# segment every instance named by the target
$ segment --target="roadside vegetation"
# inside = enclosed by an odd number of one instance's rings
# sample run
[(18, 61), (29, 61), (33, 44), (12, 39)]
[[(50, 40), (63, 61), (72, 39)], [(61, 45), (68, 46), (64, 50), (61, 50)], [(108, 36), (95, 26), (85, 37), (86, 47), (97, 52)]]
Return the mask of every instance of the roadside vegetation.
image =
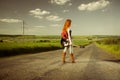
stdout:
[(120, 37), (118, 36), (114, 37), (105, 38), (101, 40), (97, 41), (97, 45), (102, 48), (106, 50), (110, 53), (114, 55), (119, 58), (120, 58)]
[[(47, 51), (53, 50), (62, 49), (62, 47), (60, 43), (60, 36), (27, 36), (13, 35), (10, 36), (8, 35), (3, 36), (4, 35), (0, 36), (0, 57), (4, 57), (9, 56), (18, 55), (32, 53), (32, 54), (35, 53)], [(81, 37), (73, 37), (73, 41), (74, 45), (80, 46), (81, 45), (85, 46), (89, 44), (90, 44), (91, 40), (85, 39), (84, 37), (84, 39)]]

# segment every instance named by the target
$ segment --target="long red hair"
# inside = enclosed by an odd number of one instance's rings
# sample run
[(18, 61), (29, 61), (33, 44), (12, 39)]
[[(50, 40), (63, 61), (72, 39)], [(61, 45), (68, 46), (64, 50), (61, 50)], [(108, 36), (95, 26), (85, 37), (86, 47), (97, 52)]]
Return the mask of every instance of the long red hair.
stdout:
[(62, 31), (68, 31), (66, 30), (70, 27), (71, 23), (71, 20), (69, 19), (68, 18), (65, 22), (64, 26), (63, 27)]

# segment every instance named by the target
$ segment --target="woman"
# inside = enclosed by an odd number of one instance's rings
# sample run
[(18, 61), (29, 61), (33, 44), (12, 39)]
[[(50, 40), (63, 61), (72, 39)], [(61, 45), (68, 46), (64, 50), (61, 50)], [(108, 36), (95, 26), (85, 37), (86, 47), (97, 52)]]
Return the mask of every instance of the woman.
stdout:
[(64, 49), (62, 55), (62, 60), (64, 64), (65, 62), (65, 58), (67, 50), (69, 50), (70, 55), (71, 57), (72, 63), (75, 63), (73, 52), (73, 49), (71, 37), (71, 29), (70, 31), (71, 20), (69, 19), (68, 18), (65, 22), (65, 23), (62, 30), (61, 37), (62, 35), (61, 44), (63, 45)]

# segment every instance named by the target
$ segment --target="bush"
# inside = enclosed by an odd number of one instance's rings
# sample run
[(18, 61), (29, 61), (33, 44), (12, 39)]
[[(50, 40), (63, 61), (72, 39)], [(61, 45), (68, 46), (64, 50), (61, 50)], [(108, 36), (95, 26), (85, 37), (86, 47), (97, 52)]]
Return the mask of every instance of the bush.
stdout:
[(0, 40), (0, 43), (4, 42), (2, 41), (4, 40)]

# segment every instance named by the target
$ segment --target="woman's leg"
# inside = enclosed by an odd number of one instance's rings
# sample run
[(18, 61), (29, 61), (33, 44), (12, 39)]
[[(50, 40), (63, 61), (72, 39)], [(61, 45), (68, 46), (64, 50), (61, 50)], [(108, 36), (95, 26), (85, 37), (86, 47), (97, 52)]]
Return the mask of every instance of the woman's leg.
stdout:
[(62, 54), (62, 62), (65, 63), (65, 58), (67, 50), (67, 46), (66, 48), (65, 46)]
[(69, 52), (71, 57), (72, 63), (75, 63), (75, 61), (73, 53), (73, 46), (71, 46), (73, 45), (69, 46)]

